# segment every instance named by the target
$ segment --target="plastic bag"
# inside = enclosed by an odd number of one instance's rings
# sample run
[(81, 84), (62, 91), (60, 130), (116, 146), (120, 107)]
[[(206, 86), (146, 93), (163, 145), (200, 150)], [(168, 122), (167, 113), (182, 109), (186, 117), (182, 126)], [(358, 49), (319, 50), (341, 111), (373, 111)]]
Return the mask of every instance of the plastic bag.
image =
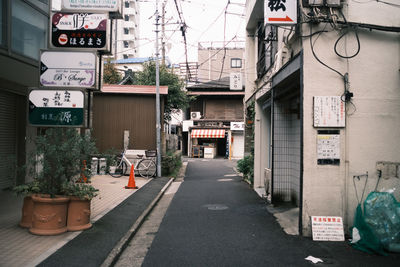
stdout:
[(372, 230), (366, 222), (364, 216), (361, 206), (361, 204), (358, 204), (355, 214), (354, 219), (354, 225), (351, 230), (353, 238), (351, 245), (355, 248), (360, 250), (371, 254), (376, 253), (382, 255), (386, 255), (382, 244), (373, 232)]
[(387, 192), (371, 192), (368, 196), (364, 202), (364, 213), (365, 221), (375, 235), (384, 247), (387, 250), (395, 252), (396, 250), (390, 249), (396, 247), (400, 244), (400, 203), (395, 199), (393, 195)]

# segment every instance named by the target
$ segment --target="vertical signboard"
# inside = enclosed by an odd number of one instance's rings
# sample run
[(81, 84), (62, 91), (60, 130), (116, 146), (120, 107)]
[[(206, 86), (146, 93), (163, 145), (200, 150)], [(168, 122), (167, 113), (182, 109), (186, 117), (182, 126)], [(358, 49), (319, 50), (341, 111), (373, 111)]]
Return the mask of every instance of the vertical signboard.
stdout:
[(292, 25), (297, 23), (297, 0), (264, 0), (265, 18), (265, 24)]
[(55, 48), (73, 48), (97, 50), (109, 50), (107, 36), (108, 18), (107, 14), (76, 13), (70, 13), (58, 12), (56, 13), (51, 13), (50, 38), (50, 47)]
[(242, 90), (243, 85), (242, 82), (242, 77), (241, 73), (230, 73), (230, 90)]
[(65, 87), (88, 88), (96, 88), (96, 76), (97, 56), (95, 52), (77, 52), (69, 51), (71, 52), (63, 51), (46, 51), (42, 50), (40, 60), (40, 85), (46, 87)]
[(84, 122), (84, 107), (85, 99), (83, 91), (63, 90), (35, 90), (30, 91), (29, 97), (28, 118), (30, 124), (36, 126), (83, 126)]

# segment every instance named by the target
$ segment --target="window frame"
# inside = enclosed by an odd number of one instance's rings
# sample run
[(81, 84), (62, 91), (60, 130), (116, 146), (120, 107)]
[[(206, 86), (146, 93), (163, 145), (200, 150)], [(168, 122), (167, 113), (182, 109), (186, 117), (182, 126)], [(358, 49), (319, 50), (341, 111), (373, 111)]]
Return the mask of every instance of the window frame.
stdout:
[[(242, 68), (242, 59), (240, 58), (231, 58), (231, 68)], [(239, 64), (238, 65), (237, 63), (241, 63)], [(234, 62), (236, 63), (236, 64), (235, 65)]]

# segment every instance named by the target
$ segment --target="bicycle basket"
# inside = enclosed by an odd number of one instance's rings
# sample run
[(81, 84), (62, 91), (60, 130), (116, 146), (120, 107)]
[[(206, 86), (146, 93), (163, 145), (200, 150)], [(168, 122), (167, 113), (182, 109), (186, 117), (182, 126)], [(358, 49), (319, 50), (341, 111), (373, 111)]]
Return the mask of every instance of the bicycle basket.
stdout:
[(146, 157), (156, 157), (157, 153), (157, 151), (155, 150), (146, 150), (145, 153)]

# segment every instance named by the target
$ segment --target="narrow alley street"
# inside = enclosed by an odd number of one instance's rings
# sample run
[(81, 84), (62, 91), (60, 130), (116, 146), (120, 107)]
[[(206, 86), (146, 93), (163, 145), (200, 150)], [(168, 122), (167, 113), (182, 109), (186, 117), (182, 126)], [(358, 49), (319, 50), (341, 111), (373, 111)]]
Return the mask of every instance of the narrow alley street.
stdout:
[[(311, 266), (315, 265), (304, 259), (310, 255), (325, 261), (316, 265), (323, 266), (395, 266), (399, 259), (395, 254), (387, 257), (369, 255), (351, 248), (346, 242), (315, 242), (308, 238), (286, 235), (278, 224), (272, 214), (268, 213), (265, 202), (233, 171), (236, 162), (220, 159), (209, 160), (199, 159), (189, 159), (185, 178), (173, 198), (167, 192), (154, 210), (155, 216), (150, 215), (142, 227), (147, 228), (147, 232), (137, 233), (151, 242), (149, 243), (138, 241), (134, 237), (115, 266)], [(163, 219), (163, 212), (167, 211)], [(157, 228), (162, 219), (161, 226)]]

